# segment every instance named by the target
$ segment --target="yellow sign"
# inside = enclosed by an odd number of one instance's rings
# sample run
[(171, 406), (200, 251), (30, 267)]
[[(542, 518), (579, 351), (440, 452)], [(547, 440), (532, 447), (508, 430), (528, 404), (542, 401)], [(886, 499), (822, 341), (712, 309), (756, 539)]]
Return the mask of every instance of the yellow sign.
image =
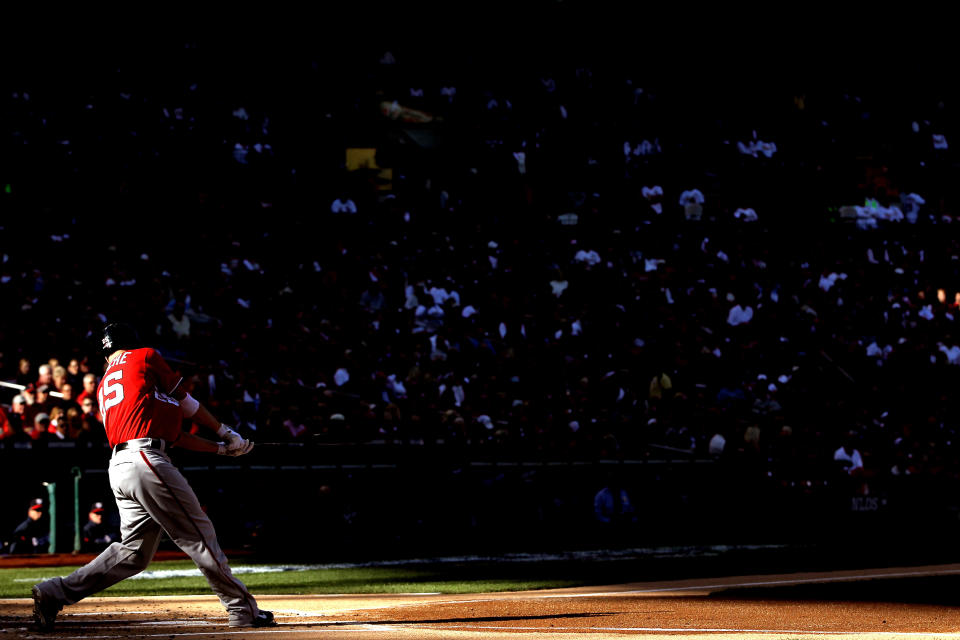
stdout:
[(379, 167), (376, 162), (376, 148), (346, 148), (346, 161), (345, 166), (348, 171), (367, 170), (376, 172), (375, 176), (372, 178), (375, 189), (379, 191), (392, 191), (392, 177), (393, 173), (392, 168), (387, 168)]

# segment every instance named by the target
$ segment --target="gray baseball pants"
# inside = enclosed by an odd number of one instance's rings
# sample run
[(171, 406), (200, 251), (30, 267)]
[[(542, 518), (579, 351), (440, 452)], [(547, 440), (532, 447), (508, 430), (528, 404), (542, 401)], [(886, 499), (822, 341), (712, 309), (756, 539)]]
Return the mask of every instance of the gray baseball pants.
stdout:
[(66, 605), (75, 603), (145, 569), (155, 554), (163, 531), (196, 563), (227, 611), (231, 621), (250, 622), (259, 612), (256, 602), (243, 583), (233, 576), (225, 556), (219, 546), (212, 523), (203, 511), (193, 489), (161, 449), (132, 447), (114, 454), (109, 464), (109, 478), (121, 519), (121, 541), (113, 543), (91, 562), (67, 576), (43, 581), (38, 587), (45, 593)]

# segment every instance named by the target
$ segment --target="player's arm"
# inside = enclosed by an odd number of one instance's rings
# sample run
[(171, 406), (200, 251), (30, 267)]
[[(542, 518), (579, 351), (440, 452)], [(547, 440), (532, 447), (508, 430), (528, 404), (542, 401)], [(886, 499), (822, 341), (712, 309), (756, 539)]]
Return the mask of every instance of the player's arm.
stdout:
[(182, 398), (176, 398), (181, 405), (185, 417), (187, 417), (195, 424), (206, 427), (219, 435), (221, 424), (209, 411), (203, 404), (192, 398), (189, 393), (184, 392)]
[[(218, 445), (218, 453), (235, 456), (247, 453), (253, 448), (253, 443), (245, 439), (228, 426), (222, 424), (184, 388), (182, 377), (171, 369), (159, 353), (151, 349), (147, 354), (148, 370), (156, 377), (155, 381), (158, 387), (179, 402), (183, 415), (197, 424), (208, 427), (224, 440), (223, 444), (210, 441), (191, 435), (194, 440), (201, 440), (214, 445)], [(176, 445), (190, 449), (197, 446), (202, 448), (192, 450), (205, 451), (211, 450), (205, 445), (190, 441), (189, 444), (180, 444), (183, 436), (188, 434), (182, 434)]]
[[(201, 404), (188, 393), (184, 392), (182, 398), (178, 400), (184, 417), (191, 419), (195, 423), (207, 427), (216, 432), (218, 436), (224, 439), (224, 443), (210, 443), (219, 445), (218, 453), (232, 456), (241, 455), (252, 450), (254, 443), (244, 438), (228, 426), (221, 423)], [(185, 433), (195, 440), (211, 442), (203, 438)]]
[(173, 371), (158, 352), (151, 350), (148, 354), (149, 369), (156, 377), (157, 388), (178, 401), (185, 417), (189, 418), (195, 423), (209, 428), (223, 438), (226, 434), (221, 432), (222, 425), (205, 407), (192, 397), (185, 386), (183, 377), (178, 373)]
[(185, 431), (181, 431), (177, 438), (172, 445), (193, 451), (213, 453), (218, 453), (222, 444), (196, 436)]

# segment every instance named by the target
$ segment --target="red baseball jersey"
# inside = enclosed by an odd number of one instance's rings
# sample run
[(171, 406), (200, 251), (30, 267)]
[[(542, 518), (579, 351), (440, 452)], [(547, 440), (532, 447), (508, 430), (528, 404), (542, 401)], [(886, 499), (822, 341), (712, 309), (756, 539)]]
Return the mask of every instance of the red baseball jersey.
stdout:
[(97, 395), (107, 437), (111, 446), (133, 439), (150, 437), (173, 441), (177, 439), (181, 431), (182, 415), (179, 403), (170, 396), (181, 382), (182, 377), (171, 369), (158, 352), (149, 347), (120, 352), (110, 360), (98, 389)]

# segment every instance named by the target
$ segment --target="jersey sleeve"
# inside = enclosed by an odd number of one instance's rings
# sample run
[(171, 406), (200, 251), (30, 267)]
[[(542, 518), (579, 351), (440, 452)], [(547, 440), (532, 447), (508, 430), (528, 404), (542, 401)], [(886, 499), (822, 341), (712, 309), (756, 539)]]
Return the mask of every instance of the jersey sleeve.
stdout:
[(178, 373), (172, 370), (159, 353), (153, 349), (148, 349), (145, 357), (146, 371), (146, 375), (155, 385), (158, 390), (168, 395), (172, 395), (182, 381), (182, 376)]

